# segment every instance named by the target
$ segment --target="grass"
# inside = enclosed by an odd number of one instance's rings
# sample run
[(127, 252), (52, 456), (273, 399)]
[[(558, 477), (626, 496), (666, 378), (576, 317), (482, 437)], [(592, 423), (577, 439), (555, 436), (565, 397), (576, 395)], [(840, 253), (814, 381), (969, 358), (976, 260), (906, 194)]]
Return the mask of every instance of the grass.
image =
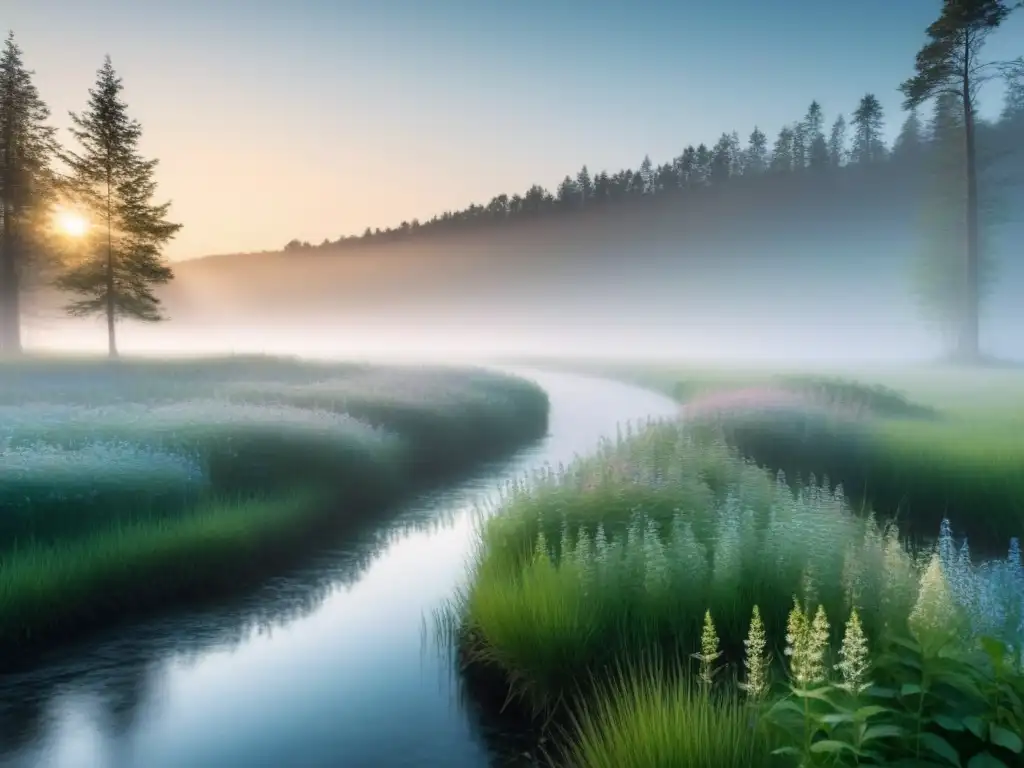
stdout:
[(141, 361), (41, 360), (0, 364), (0, 455), (0, 647), (21, 652), (138, 611), (227, 592), (253, 582), (335, 531), (360, 524), (418, 491), (543, 435), (547, 427), (547, 397), (539, 387), (519, 379), (474, 370), (336, 366), (274, 359), (245, 358), (224, 360)]
[(593, 701), (582, 703), (573, 718), (573, 733), (563, 761), (573, 768), (659, 768), (663, 766), (714, 766), (718, 768), (764, 768), (776, 764), (770, 754), (776, 745), (767, 731), (756, 727), (756, 714), (737, 697), (718, 694), (708, 695), (697, 686), (691, 677), (677, 667), (667, 669), (655, 660), (627, 666), (599, 685)]
[(936, 366), (807, 371), (728, 367), (689, 368), (667, 364), (622, 364), (594, 362), (569, 367), (642, 384), (689, 403), (719, 398), (729, 391), (752, 394), (782, 391), (801, 395), (804, 402), (791, 408), (724, 408), (715, 416), (731, 444), (766, 468), (784, 471), (790, 479), (827, 476), (832, 482), (842, 484), (848, 497), (871, 506), (881, 519), (896, 519), (903, 533), (919, 540), (932, 538), (944, 516), (954, 520), (978, 551), (999, 552), (1009, 538), (1024, 535), (1024, 406), (1024, 371), (1010, 368), (977, 370)]
[[(978, 564), (945, 523), (935, 548), (919, 551), (908, 548), (896, 529), (856, 512), (840, 491), (807, 482), (797, 489), (737, 454), (726, 443), (704, 440), (689, 422), (652, 424), (603, 444), (597, 453), (565, 468), (543, 472), (509, 489), (498, 513), (483, 522), (480, 548), (468, 584), (448, 608), (468, 673), (505, 690), (535, 715), (571, 724), (563, 758), (568, 765), (665, 765), (734, 764), (757, 751), (753, 766), (766, 761), (765, 743), (780, 743), (793, 751), (778, 764), (927, 764), (948, 741), (961, 765), (983, 753), (1008, 765), (1020, 756), (1013, 739), (1024, 725), (1017, 696), (1024, 691), (1020, 654), (1024, 643), (1024, 575), (1016, 542), (1005, 560)], [(825, 672), (843, 656), (821, 657), (813, 674), (793, 670), (793, 600), (798, 601), (808, 633), (817, 612), (834, 623), (819, 631), (821, 648), (839, 648), (854, 612), (865, 645), (873, 650), (874, 687), (860, 704), (842, 699), (843, 684)], [(692, 685), (724, 665), (739, 678), (749, 657), (751, 616), (756, 607), (765, 638), (766, 676), (775, 678), (765, 703), (740, 701), (736, 686), (709, 685), (700, 698)], [(876, 720), (881, 732), (901, 733), (913, 749), (864, 741), (861, 725), (874, 727)], [(928, 619), (954, 631), (942, 648), (926, 644)], [(652, 655), (683, 660), (672, 674), (654, 673), (643, 662)], [(951, 737), (957, 718), (981, 727), (983, 738), (964, 726)], [(1007, 730), (1003, 746), (989, 744), (995, 727)], [(744, 721), (750, 728), (720, 744), (714, 733), (738, 734)], [(712, 615), (714, 642), (707, 646), (707, 623)]]

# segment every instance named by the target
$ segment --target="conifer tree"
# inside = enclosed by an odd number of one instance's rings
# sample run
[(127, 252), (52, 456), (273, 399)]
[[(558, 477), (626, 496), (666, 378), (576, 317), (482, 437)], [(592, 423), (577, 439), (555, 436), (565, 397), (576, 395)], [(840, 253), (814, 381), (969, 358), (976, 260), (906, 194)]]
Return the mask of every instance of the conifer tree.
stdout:
[(828, 150), (830, 166), (837, 169), (843, 165), (847, 157), (846, 137), (847, 131), (847, 124), (844, 116), (841, 113), (836, 119), (832, 126), (828, 143)]
[(901, 85), (907, 109), (915, 107), (936, 96), (949, 95), (959, 99), (963, 124), (964, 162), (963, 185), (964, 189), (965, 227), (962, 289), (966, 294), (960, 304), (962, 313), (955, 355), (965, 362), (976, 362), (980, 356), (981, 247), (976, 139), (976, 101), (979, 87), (999, 69), (999, 63), (982, 63), (980, 56), (989, 36), (1010, 15), (1011, 7), (1003, 0), (944, 0), (940, 15), (926, 30), (928, 39), (915, 58), (915, 74)]
[(815, 99), (811, 104), (805, 117), (804, 123), (807, 140), (807, 162), (809, 167), (814, 170), (826, 170), (829, 164), (829, 155), (827, 142), (823, 133), (824, 118), (821, 106)]
[(794, 171), (794, 154), (793, 150), (794, 136), (794, 132), (792, 128), (788, 126), (784, 126), (780, 131), (773, 147), (770, 165), (770, 170), (776, 173), (788, 173)]
[(743, 175), (758, 175), (766, 171), (768, 163), (767, 138), (759, 128), (755, 127), (748, 139), (748, 146), (744, 154)]
[(853, 115), (854, 134), (850, 154), (851, 161), (863, 165), (870, 165), (875, 164), (885, 159), (885, 146), (882, 136), (883, 124), (883, 110), (881, 104), (873, 94), (866, 94), (861, 100)]
[(576, 179), (580, 195), (580, 205), (583, 206), (594, 196), (594, 185), (591, 179), (590, 174), (586, 165), (584, 165), (579, 172)]
[(21, 50), (10, 32), (0, 55), (0, 354), (15, 355), (21, 353), (21, 300), (27, 268), (44, 246), (46, 219), (52, 210), (56, 185), (50, 165), (58, 150), (54, 128), (48, 125), (50, 114), (32, 81), (33, 73), (25, 68)]
[(144, 159), (137, 150), (142, 126), (127, 115), (127, 106), (120, 97), (123, 86), (108, 57), (99, 71), (85, 112), (70, 115), (75, 126), (71, 131), (81, 148), (79, 153), (67, 152), (64, 159), (71, 169), (70, 184), (83, 209), (87, 210), (94, 225), (85, 258), (67, 270), (58, 281), (58, 287), (82, 297), (68, 305), (67, 310), (73, 316), (102, 315), (106, 316), (109, 356), (117, 358), (116, 321), (124, 317), (153, 323), (164, 319), (152, 287), (169, 282), (174, 274), (161, 258), (161, 249), (182, 227), (165, 219), (171, 203), (153, 204), (156, 183), (152, 177), (158, 161)]
[(924, 147), (921, 122), (915, 106), (909, 112), (894, 143), (892, 154), (894, 160), (909, 163), (919, 162)]

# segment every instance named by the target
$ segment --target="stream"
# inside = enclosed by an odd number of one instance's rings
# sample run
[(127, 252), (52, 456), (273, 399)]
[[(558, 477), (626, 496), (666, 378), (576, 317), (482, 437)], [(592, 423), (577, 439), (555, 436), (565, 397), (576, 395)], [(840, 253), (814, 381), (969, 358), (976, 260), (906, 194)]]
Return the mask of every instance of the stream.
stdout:
[(398, 768), (405, 766), (468, 768), (507, 764), (495, 751), (476, 710), (460, 693), (457, 673), (432, 636), (432, 616), (464, 581), (475, 543), (474, 510), (494, 499), (499, 488), (533, 468), (568, 461), (593, 449), (602, 436), (614, 437), (617, 424), (678, 413), (678, 406), (667, 398), (634, 386), (576, 375), (526, 370), (512, 370), (546, 388), (551, 403), (549, 436), (504, 461), (487, 465), (463, 483), (417, 498), (385, 521), (309, 558), (303, 567), (277, 577), (244, 598), (199, 611), (181, 612), (123, 626), (47, 654), (32, 668), (0, 678), (0, 766), (54, 768)]

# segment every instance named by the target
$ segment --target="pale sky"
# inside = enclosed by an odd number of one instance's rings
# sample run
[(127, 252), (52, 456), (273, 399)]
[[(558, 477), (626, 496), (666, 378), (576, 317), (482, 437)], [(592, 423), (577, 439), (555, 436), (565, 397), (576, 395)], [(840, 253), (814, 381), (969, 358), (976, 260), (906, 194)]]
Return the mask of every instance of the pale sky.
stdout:
[[(713, 142), (723, 130), (747, 136), (756, 123), (772, 137), (782, 124), (801, 118), (812, 98), (822, 102), (830, 123), (838, 110), (849, 114), (865, 91), (875, 91), (888, 111), (892, 133), (900, 120), (898, 85), (910, 72), (926, 26), (938, 12), (939, 0), (779, 0), (733, 0), (729, 7), (672, 0), (523, 0), (513, 3), (490, 0), (295, 0), (291, 2), (186, 0), (15, 0), (0, 20), (13, 30), (58, 127), (68, 126), (67, 110), (81, 110), (105, 53), (123, 78), (130, 114), (144, 124), (143, 153), (161, 158), (159, 199), (173, 198), (172, 219), (186, 225), (167, 252), (173, 258), (279, 248), (293, 236), (316, 242), (480, 202), (539, 183), (553, 189), (563, 176), (587, 163), (592, 171), (637, 166), (647, 152), (658, 163), (677, 155), (687, 143)], [(991, 42), (992, 55), (1020, 56), (1024, 22), (1017, 17)], [(995, 85), (983, 106), (991, 113), (998, 107), (999, 87)]]

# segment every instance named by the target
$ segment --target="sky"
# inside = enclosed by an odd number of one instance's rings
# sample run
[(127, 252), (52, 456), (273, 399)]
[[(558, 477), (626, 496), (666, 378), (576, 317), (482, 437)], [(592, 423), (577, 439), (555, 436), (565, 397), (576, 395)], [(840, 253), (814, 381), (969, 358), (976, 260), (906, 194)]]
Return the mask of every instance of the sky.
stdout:
[[(940, 0), (733, 0), (729, 5), (668, 0), (517, 0), (295, 0), (285, 3), (260, 0), (33, 0), (6, 4), (0, 22), (13, 30), (58, 127), (69, 126), (68, 110), (81, 111), (106, 53), (123, 79), (130, 114), (143, 124), (142, 153), (159, 159), (159, 199), (172, 199), (171, 218), (186, 225), (166, 252), (171, 259), (279, 248), (294, 237), (315, 242), (487, 201), (497, 193), (523, 191), (535, 182), (554, 189), (561, 177), (587, 163), (591, 171), (636, 167), (647, 153), (656, 163), (670, 160), (689, 143), (713, 143), (723, 131), (738, 130), (744, 139), (756, 124), (772, 138), (781, 126), (801, 118), (812, 98), (821, 101), (829, 123), (840, 110), (848, 115), (864, 92), (875, 92), (888, 113), (890, 135), (901, 121), (899, 83), (910, 74), (927, 25), (939, 13)], [(991, 40), (989, 54), (1010, 58), (1024, 54), (1024, 19), (1017, 16)], [(982, 98), (982, 112), (997, 113), (1001, 89), (993, 84)]]

